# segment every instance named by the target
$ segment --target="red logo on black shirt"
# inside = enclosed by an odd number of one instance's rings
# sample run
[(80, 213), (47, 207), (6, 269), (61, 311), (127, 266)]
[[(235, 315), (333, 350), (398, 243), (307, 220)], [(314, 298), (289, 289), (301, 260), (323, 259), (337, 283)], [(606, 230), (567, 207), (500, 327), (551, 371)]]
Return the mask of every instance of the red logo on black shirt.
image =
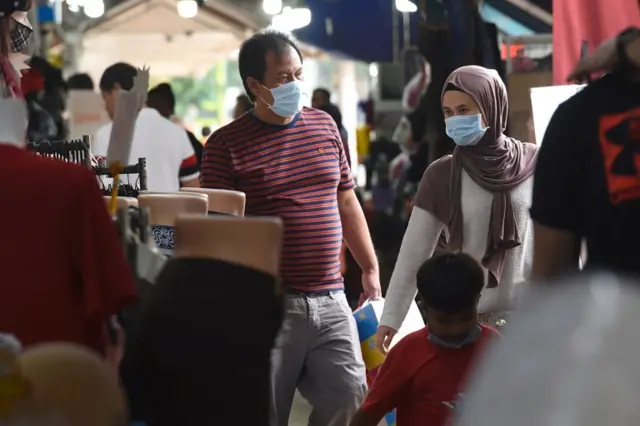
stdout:
[(615, 205), (633, 199), (640, 198), (640, 108), (636, 108), (624, 113), (605, 115), (600, 118), (599, 129), (599, 138), (604, 161), (604, 165), (608, 189), (611, 201)]

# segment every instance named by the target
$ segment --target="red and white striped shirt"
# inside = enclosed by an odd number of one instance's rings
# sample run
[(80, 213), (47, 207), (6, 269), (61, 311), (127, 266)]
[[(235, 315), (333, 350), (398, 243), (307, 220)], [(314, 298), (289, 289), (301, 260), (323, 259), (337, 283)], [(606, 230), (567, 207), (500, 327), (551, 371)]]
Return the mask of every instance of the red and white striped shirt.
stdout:
[(337, 191), (350, 190), (355, 187), (340, 136), (333, 119), (325, 112), (305, 107), (289, 124), (283, 126), (266, 124), (249, 112), (212, 134), (205, 146), (202, 163), (201, 187), (209, 188), (232, 189), (246, 193), (246, 214), (257, 216), (278, 216), (284, 221), (281, 273), (285, 285), (298, 291), (313, 292), (343, 289), (343, 281), (340, 271), (340, 254), (342, 242), (342, 226), (337, 203)]

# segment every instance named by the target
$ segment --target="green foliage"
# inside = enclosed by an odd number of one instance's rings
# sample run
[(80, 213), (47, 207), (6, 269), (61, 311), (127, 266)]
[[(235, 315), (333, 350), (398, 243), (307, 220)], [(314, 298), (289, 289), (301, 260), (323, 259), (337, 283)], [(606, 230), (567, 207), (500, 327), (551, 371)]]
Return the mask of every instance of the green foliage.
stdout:
[(224, 105), (225, 94), (228, 87), (241, 87), (242, 85), (237, 69), (237, 61), (219, 61), (201, 78), (192, 76), (171, 78), (168, 82), (172, 85), (176, 98), (176, 114), (180, 117), (184, 117), (188, 110), (195, 106), (200, 112), (198, 120), (205, 119), (208, 125), (220, 123), (220, 118), (225, 116)]

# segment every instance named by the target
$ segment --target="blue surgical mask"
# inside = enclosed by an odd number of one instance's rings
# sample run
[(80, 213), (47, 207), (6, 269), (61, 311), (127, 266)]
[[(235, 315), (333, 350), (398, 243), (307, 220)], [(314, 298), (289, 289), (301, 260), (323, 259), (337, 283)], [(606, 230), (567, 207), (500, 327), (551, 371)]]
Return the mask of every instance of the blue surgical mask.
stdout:
[(475, 115), (459, 115), (450, 117), (445, 120), (446, 128), (446, 133), (458, 146), (472, 146), (477, 144), (482, 139), (488, 128), (482, 128), (482, 117), (480, 113)]
[(279, 116), (287, 118), (295, 115), (302, 109), (307, 95), (302, 86), (300, 81), (295, 80), (286, 84), (270, 89), (269, 88), (274, 100), (273, 105), (270, 105), (270, 109)]

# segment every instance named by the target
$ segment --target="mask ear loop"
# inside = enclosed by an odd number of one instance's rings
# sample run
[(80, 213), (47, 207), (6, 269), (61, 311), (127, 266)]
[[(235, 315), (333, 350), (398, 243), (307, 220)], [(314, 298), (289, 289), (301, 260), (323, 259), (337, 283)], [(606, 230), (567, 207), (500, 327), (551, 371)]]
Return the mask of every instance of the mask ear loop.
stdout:
[[(275, 101), (274, 104), (270, 104), (264, 100), (265, 99), (261, 96), (257, 95), (256, 97), (265, 104), (268, 108), (272, 108), (275, 104)], [(260, 86), (266, 90), (270, 92), (271, 92), (271, 90), (265, 86), (259, 83)]]

